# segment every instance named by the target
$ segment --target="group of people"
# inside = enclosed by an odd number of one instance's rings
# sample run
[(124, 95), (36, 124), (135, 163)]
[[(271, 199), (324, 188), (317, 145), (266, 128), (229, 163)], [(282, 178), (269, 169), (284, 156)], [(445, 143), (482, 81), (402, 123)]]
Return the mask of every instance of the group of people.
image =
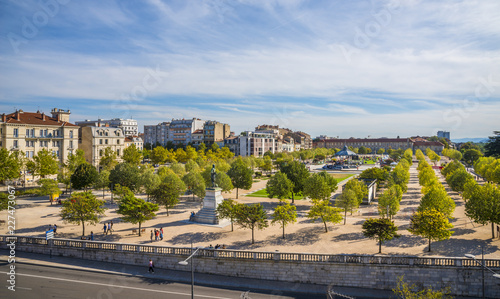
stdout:
[(150, 239), (152, 243), (154, 237), (155, 241), (162, 240), (163, 240), (163, 228), (160, 228), (159, 230), (155, 228), (153, 233), (153, 230), (151, 230), (151, 232)]
[(223, 244), (222, 246), (218, 244), (214, 247), (213, 247), (211, 243), (209, 247), (207, 248), (209, 249), (226, 249), (226, 246)]
[(104, 223), (103, 230), (105, 235), (109, 234), (108, 233), (112, 234), (113, 230), (113, 221), (110, 221), (110, 222), (106, 224), (107, 223)]
[(56, 234), (57, 232), (57, 226), (55, 223), (54, 225), (50, 225), (49, 228), (49, 230), (53, 230), (53, 233)]

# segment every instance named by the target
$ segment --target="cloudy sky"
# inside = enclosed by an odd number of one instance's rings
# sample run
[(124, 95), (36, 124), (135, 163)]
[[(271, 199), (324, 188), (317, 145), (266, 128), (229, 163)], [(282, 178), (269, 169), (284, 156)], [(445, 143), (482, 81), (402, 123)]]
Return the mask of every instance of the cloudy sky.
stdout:
[(176, 118), (199, 118), (229, 123), (236, 133), (252, 129), (259, 124), (275, 124), (316, 135), (347, 137), (433, 135), (439, 130), (449, 130), (453, 138), (489, 136), (500, 127), (500, 0), (465, 1), (285, 0), (168, 0), (127, 1), (23, 0), (0, 0), (0, 112), (10, 113), (17, 109), (48, 112), (55, 107), (72, 110), (71, 120), (121, 117), (138, 119), (140, 127)]

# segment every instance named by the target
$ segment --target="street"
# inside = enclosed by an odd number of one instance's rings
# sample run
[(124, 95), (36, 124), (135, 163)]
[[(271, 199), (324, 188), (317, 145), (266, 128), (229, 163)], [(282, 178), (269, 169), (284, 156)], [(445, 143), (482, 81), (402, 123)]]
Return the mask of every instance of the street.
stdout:
[[(40, 298), (94, 298), (98, 299), (105, 298), (160, 298), (185, 299), (191, 297), (191, 285), (187, 284), (168, 281), (160, 278), (156, 278), (145, 270), (143, 276), (128, 276), (110, 273), (103, 273), (17, 263), (16, 268), (16, 292), (7, 289), (6, 278), (0, 293), (0, 298), (17, 298), (21, 299)], [(282, 292), (266, 292), (248, 290), (225, 289), (195, 285), (194, 292), (196, 298), (222, 299), (243, 298), (261, 299), (296, 298), (325, 298), (325, 295), (318, 296), (301, 294), (282, 294)], [(7, 273), (9, 264), (2, 262), (0, 268), (0, 272)], [(247, 291), (247, 297), (243, 297)]]

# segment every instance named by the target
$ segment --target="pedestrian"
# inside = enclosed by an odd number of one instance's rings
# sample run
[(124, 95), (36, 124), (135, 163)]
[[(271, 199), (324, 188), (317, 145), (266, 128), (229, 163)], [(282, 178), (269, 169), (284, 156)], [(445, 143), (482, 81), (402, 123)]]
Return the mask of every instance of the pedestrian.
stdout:
[(157, 229), (155, 229), (155, 241), (158, 241), (159, 233)]
[(226, 249), (226, 247), (224, 243), (222, 246), (222, 249)]
[(154, 236), (153, 231), (154, 230), (151, 230), (150, 239), (152, 243), (153, 239), (153, 234)]
[(149, 263), (149, 268), (148, 272), (151, 273), (152, 271), (152, 273), (156, 272), (154, 270), (154, 265), (152, 260), (150, 258)]
[(54, 234), (58, 233), (57, 232), (57, 226), (58, 225), (54, 224), (54, 228), (53, 228), (54, 230)]
[(160, 240), (163, 240), (163, 228), (160, 228)]
[(107, 235), (107, 228), (106, 223), (104, 223), (103, 230), (104, 230), (104, 234)]
[(110, 222), (111, 226), (111, 231), (113, 231), (113, 221)]
[(111, 228), (111, 223), (108, 223), (108, 232), (111, 234), (112, 233)]
[(94, 236), (93, 231), (91, 231), (90, 238), (91, 242), (92, 241), (94, 240)]

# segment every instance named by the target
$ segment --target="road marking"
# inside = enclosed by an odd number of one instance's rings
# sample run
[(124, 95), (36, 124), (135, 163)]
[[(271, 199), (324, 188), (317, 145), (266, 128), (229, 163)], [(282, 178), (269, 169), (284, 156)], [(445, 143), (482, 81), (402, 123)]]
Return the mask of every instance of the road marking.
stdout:
[[(31, 292), (32, 288), (17, 287), (16, 285), (15, 289), (16, 289), (30, 290)], [(8, 288), (10, 286), (7, 285), (6, 287)]]
[[(183, 293), (167, 291), (149, 289), (132, 287), (116, 285), (113, 285), (101, 283), (90, 282), (78, 280), (73, 280), (60, 278), (41, 276), (26, 274), (22, 274), (18, 273), (15, 275), (23, 276), (39, 278), (56, 280), (70, 282), (86, 284), (104, 286), (108, 287), (121, 288), (130, 289), (134, 290), (145, 291), (160, 293), (165, 293), (169, 294), (180, 295), (191, 296), (191, 294), (189, 293)], [(221, 297), (217, 297), (205, 295), (195, 295), (195, 297), (209, 298), (218, 299), (230, 299), (232, 298)]]

